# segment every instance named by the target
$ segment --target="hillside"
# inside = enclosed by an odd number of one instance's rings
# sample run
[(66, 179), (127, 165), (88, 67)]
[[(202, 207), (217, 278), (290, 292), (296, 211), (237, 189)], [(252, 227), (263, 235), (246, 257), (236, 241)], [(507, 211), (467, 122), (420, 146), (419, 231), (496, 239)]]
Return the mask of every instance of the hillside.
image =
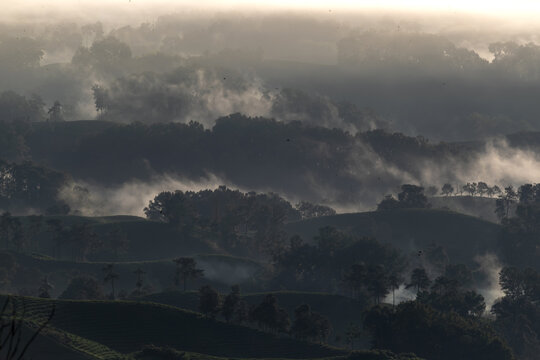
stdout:
[[(87, 222), (100, 239), (104, 240), (109, 232), (116, 230), (125, 235), (129, 241), (128, 251), (119, 253), (118, 260), (111, 250), (106, 248), (93, 256), (93, 260), (106, 261), (143, 261), (192, 255), (196, 253), (215, 253), (221, 251), (212, 246), (207, 233), (197, 233), (192, 237), (188, 238), (180, 236), (176, 230), (164, 223), (146, 220), (140, 217), (126, 216), (87, 217), (69, 215), (71, 216), (44, 216), (42, 223), (42, 233), (37, 235), (37, 239), (39, 243), (38, 252), (44, 253), (50, 256), (55, 256), (55, 252), (67, 256), (71, 253), (69, 247), (55, 248), (56, 244), (52, 240), (47, 228), (47, 221), (52, 219), (59, 220), (64, 228)], [(23, 225), (29, 225), (28, 217), (19, 217)]]
[(316, 218), (287, 224), (286, 230), (290, 235), (297, 234), (306, 240), (312, 239), (317, 233), (319, 228), (326, 226), (332, 226), (355, 235), (374, 237), (384, 243), (388, 243), (408, 253), (420, 251), (433, 244), (444, 245), (451, 262), (472, 264), (475, 256), (498, 251), (497, 241), (500, 225), (470, 216), (449, 211), (433, 209), (398, 209), (383, 211), (345, 214)]
[(495, 204), (496, 198), (483, 197), (477, 196), (437, 196), (435, 197), (430, 197), (429, 202), (434, 209), (441, 209), (453, 211), (472, 216), (478, 217), (478, 218), (497, 223), (500, 222), (495, 213)]
[[(284, 308), (293, 320), (295, 308), (304, 303), (310, 305), (313, 311), (317, 312), (329, 319), (332, 325), (332, 329), (328, 338), (329, 343), (344, 346), (344, 341), (345, 333), (350, 323), (360, 324), (363, 314), (366, 307), (367, 303), (339, 295), (321, 293), (305, 292), (281, 291), (272, 292), (245, 294), (241, 297), (250, 305), (256, 305), (261, 302), (266, 295), (273, 294), (277, 299), (280, 306)], [(141, 300), (170, 305), (176, 307), (198, 311), (198, 294), (194, 292), (168, 291), (170, 292), (156, 293), (142, 297)], [(365, 348), (369, 347), (368, 338), (363, 338), (355, 347)]]
[[(222, 291), (229, 291), (230, 285), (240, 284), (246, 289), (257, 289), (255, 278), (264, 268), (261, 264), (248, 259), (216, 254), (193, 254), (199, 268), (204, 269), (204, 278), (190, 281), (188, 287), (194, 290), (203, 284), (209, 284)], [(78, 274), (86, 274), (92, 276), (101, 281), (103, 274), (103, 268), (108, 262), (76, 262), (10, 252), (16, 260), (17, 264), (27, 269), (30, 274), (42, 274), (34, 279), (19, 279), (19, 283), (26, 283), (27, 287), (38, 287), (34, 283), (39, 281), (39, 277), (47, 276), (49, 281), (54, 287), (51, 292), (51, 296), (59, 296), (67, 286), (70, 279)], [(173, 287), (174, 281), (174, 264), (170, 258), (161, 260), (133, 262), (117, 262), (114, 266), (115, 271), (119, 276), (116, 285), (117, 291), (124, 290), (129, 293), (134, 289), (137, 278), (133, 271), (140, 267), (145, 273), (143, 277), (143, 283), (150, 286), (155, 291)], [(104, 292), (110, 292), (108, 286)]]
[[(164, 305), (119, 301), (72, 301), (48, 300), (33, 298), (16, 298), (26, 303), (26, 318), (30, 321), (43, 321), (54, 304), (57, 311), (50, 324), (51, 331), (66, 332), (64, 345), (77, 345), (78, 341), (72, 339), (84, 339), (90, 342), (83, 347), (104, 350), (108, 348), (115, 352), (126, 354), (140, 350), (144, 345), (166, 346), (179, 350), (226, 357), (317, 358), (346, 354), (343, 350), (305, 342), (300, 342), (287, 337), (279, 337), (246, 327), (228, 324), (205, 317), (197, 313)], [(98, 344), (105, 347), (99, 349)]]

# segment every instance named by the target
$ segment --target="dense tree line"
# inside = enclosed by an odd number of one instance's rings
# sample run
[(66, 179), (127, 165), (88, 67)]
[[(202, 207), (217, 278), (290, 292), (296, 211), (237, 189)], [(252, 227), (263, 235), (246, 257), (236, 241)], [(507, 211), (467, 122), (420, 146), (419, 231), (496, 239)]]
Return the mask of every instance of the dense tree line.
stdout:
[(393, 312), (389, 307), (380, 306), (372, 308), (366, 315), (365, 325), (372, 335), (374, 348), (389, 349), (395, 352), (413, 352), (420, 357), (452, 360), (457, 358), (474, 360), (483, 358), (496, 359), (513, 359), (512, 352), (500, 337), (491, 329), (480, 322), (462, 317), (454, 313), (436, 311), (430, 306), (417, 301), (400, 303)]
[(275, 267), (275, 275), (271, 283), (275, 286), (279, 286), (288, 289), (316, 291), (340, 292), (364, 299), (364, 293), (359, 291), (366, 288), (376, 302), (380, 301), (388, 292), (390, 288), (387, 278), (400, 274), (405, 264), (405, 260), (398, 251), (373, 239), (350, 236), (331, 227), (325, 227), (320, 229), (318, 234), (311, 243), (306, 243), (298, 236), (293, 236), (289, 241), (289, 245), (274, 259)]
[(501, 220), (503, 226), (500, 238), (501, 256), (508, 264), (523, 267), (532, 267), (538, 270), (538, 254), (536, 250), (539, 244), (538, 235), (540, 232), (539, 224), (540, 214), (540, 185), (536, 184), (524, 184), (516, 190), (512, 187), (505, 188), (505, 193), (497, 200), (495, 211)]
[(496, 316), (495, 322), (495, 326), (512, 348), (517, 356), (521, 359), (531, 360), (536, 358), (540, 349), (540, 343), (538, 340), (538, 334), (540, 334), (540, 308), (538, 304), (540, 297), (540, 274), (535, 270), (531, 268), (504, 267), (500, 272), (500, 286), (505, 295), (495, 303), (491, 310), (492, 314)]
[(280, 252), (284, 246), (285, 236), (283, 225), (287, 222), (296, 221), (300, 219), (336, 213), (331, 208), (306, 202), (301, 202), (295, 207), (277, 194), (260, 194), (253, 192), (244, 193), (237, 190), (231, 190), (223, 185), (214, 190), (205, 190), (197, 192), (189, 191), (162, 192), (155, 197), (144, 210), (148, 219), (165, 222), (175, 227), (183, 234), (187, 236), (191, 235), (195, 229), (212, 232), (216, 235), (220, 246), (229, 251), (248, 254), (255, 257), (265, 254), (272, 256)]
[(279, 306), (277, 298), (272, 294), (266, 295), (259, 304), (250, 306), (242, 299), (239, 286), (232, 286), (230, 293), (224, 297), (210, 286), (206, 285), (199, 289), (199, 310), (207, 316), (214, 318), (219, 315), (227, 322), (242, 324), (254, 324), (261, 329), (268, 332), (288, 334), (302, 340), (321, 342), (326, 342), (331, 329), (330, 321), (320, 314), (311, 310), (310, 306), (306, 304), (299, 305), (294, 311), (292, 322), (288, 312)]
[(34, 209), (42, 213), (55, 214), (65, 214), (70, 211), (66, 203), (59, 199), (59, 193), (66, 184), (67, 186), (68, 178), (65, 174), (36, 165), (30, 162), (16, 163), (10, 163), (0, 160), (0, 209), (23, 212), (28, 209)]

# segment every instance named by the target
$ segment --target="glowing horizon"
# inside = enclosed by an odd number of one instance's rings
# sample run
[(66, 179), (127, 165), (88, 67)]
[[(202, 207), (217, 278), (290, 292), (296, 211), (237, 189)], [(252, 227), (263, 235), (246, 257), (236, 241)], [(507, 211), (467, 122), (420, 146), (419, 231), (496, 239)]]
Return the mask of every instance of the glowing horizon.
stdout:
[(540, 14), (540, 2), (531, 0), (516, 0), (512, 1), (502, 0), (456, 0), (452, 1), (406, 0), (337, 0), (333, 1), (321, 0), (257, 0), (253, 1), (243, 0), (138, 0), (40, 0), (17, 0), (3, 5), (4, 10), (11, 11), (30, 11), (56, 8), (61, 7), (69, 9), (111, 6), (120, 6), (124, 8), (146, 8), (150, 7), (155, 9), (159, 7), (172, 8), (178, 10), (186, 7), (203, 10), (246, 9), (321, 10), (331, 11), (380, 10), (422, 12), (428, 11), (445, 12), (459, 12), (494, 15), (514, 15), (531, 16)]

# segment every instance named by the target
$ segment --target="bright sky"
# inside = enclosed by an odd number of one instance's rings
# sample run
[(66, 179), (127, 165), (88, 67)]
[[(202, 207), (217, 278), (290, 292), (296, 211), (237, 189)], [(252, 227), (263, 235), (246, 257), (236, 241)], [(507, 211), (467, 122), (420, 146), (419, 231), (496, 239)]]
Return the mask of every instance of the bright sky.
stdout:
[(55, 5), (59, 5), (71, 7), (81, 7), (108, 4), (123, 5), (135, 7), (144, 6), (150, 6), (154, 8), (161, 6), (168, 6), (178, 8), (188, 6), (207, 8), (244, 8), (248, 7), (267, 8), (281, 8), (321, 10), (330, 9), (339, 10), (364, 9), (368, 8), (373, 9), (409, 10), (416, 11), (421, 10), (450, 11), (498, 14), (514, 14), (531, 15), (531, 12), (540, 14), (540, 0), (355, 0), (254, 0), (154, 0), (8, 0), (1, 8), (21, 9), (26, 7), (30, 9), (35, 6), (42, 7), (49, 7)]
[(97, 19), (106, 23), (131, 23), (138, 20), (151, 21), (153, 17), (166, 13), (203, 10), (217, 11), (284, 10), (319, 12), (337, 16), (350, 16), (354, 11), (371, 10), (389, 10), (393, 12), (408, 12), (416, 14), (430, 12), (440, 15), (460, 16), (464, 13), (485, 15), (497, 18), (518, 27), (526, 25), (536, 27), (540, 13), (540, 0), (400, 0), (263, 0), (0, 0), (0, 22), (38, 21), (65, 16), (75, 19)]

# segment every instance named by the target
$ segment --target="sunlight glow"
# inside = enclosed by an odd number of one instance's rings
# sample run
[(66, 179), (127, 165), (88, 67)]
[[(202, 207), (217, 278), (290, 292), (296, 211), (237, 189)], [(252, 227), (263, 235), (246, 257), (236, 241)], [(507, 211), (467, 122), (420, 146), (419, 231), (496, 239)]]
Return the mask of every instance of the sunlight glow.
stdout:
[(155, 9), (162, 6), (176, 9), (180, 9), (184, 7), (204, 9), (266, 9), (319, 10), (335, 11), (354, 10), (391, 10), (421, 12), (426, 11), (449, 12), (463, 12), (505, 15), (511, 14), (527, 16), (540, 13), (540, 1), (532, 0), (515, 0), (511, 1), (505, 0), (442, 0), (438, 1), (428, 0), (338, 0), (331, 1), (325, 0), (202, 0), (195, 1), (189, 0), (67, 0), (16, 0), (2, 5), (2, 9), (35, 10), (31, 8), (48, 8), (58, 6), (69, 8), (117, 5), (135, 7), (150, 7)]

